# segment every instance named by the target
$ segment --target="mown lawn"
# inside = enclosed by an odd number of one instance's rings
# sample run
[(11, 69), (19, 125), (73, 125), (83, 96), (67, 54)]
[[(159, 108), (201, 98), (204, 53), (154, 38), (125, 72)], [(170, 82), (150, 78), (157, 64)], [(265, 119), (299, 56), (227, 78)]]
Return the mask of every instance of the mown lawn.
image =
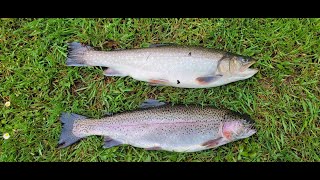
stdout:
[[(1, 136), (0, 161), (142, 161), (288, 161), (320, 161), (320, 124), (319, 119), (320, 93), (320, 19), (228, 19), (219, 18), (215, 19), (0, 19), (0, 132)], [(258, 132), (252, 137), (222, 146), (214, 150), (209, 150), (193, 153), (176, 153), (160, 151), (148, 151), (127, 145), (106, 149), (102, 149), (102, 137), (93, 136), (65, 149), (56, 149), (61, 127), (58, 117), (63, 110), (97, 118), (108, 112), (119, 112), (137, 108), (142, 101), (148, 98), (153, 98), (174, 103), (190, 104), (194, 103), (203, 105), (229, 109), (249, 114), (255, 121)], [(171, 87), (150, 86), (146, 83), (137, 81), (129, 77), (104, 77), (100, 67), (66, 67), (67, 42), (77, 41), (88, 44), (102, 50), (110, 50), (112, 43), (118, 48), (131, 48), (146, 47), (151, 43), (173, 43), (187, 45), (199, 45), (254, 57), (258, 62), (252, 67), (261, 69), (254, 77), (227, 85), (208, 89), (182, 89)], [(10, 138), (5, 140), (1, 137), (5, 133), (10, 133)], [(9, 100), (10, 106), (4, 106)]]

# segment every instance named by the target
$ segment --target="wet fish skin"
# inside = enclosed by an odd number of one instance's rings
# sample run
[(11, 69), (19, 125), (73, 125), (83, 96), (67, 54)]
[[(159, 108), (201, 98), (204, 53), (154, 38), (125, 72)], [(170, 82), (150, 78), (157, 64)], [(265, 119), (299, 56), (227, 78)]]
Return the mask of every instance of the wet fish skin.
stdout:
[(64, 123), (59, 143), (61, 148), (66, 147), (88, 136), (95, 135), (105, 136), (105, 148), (126, 144), (150, 150), (162, 150), (178, 152), (193, 152), (213, 148), (241, 139), (246, 138), (252, 135), (256, 132), (253, 127), (253, 122), (249, 117), (237, 114), (231, 111), (215, 109), (210, 107), (190, 106), (179, 105), (173, 106), (166, 104), (137, 110), (120, 113), (109, 116), (99, 119), (91, 119), (75, 114), (62, 113), (60, 120)]
[(74, 42), (69, 44), (69, 50), (68, 57), (66, 62), (67, 66), (100, 66), (110, 68), (104, 74), (107, 76), (129, 76), (137, 80), (148, 82), (154, 85), (161, 85), (185, 88), (206, 88), (219, 86), (233, 82), (246, 79), (252, 77), (259, 70), (248, 68), (256, 61), (251, 58), (212, 49), (199, 47), (174, 46), (170, 45), (164, 46), (156, 46), (148, 48), (133, 49), (110, 51), (96, 51), (91, 47)]

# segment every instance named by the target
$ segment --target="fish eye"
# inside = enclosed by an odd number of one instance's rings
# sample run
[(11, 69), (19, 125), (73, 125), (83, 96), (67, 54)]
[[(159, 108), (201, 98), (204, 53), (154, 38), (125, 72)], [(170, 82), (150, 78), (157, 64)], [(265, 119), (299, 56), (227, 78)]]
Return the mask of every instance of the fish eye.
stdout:
[(249, 58), (241, 57), (239, 57), (239, 59), (242, 63), (246, 63), (249, 62)]

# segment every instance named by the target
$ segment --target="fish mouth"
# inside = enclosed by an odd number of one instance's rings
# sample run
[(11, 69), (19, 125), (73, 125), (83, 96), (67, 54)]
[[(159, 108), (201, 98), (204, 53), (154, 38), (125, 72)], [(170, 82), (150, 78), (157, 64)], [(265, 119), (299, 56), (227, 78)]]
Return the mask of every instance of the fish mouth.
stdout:
[(247, 136), (251, 136), (257, 132), (257, 130), (252, 126), (253, 127), (249, 127), (247, 130)]
[(257, 62), (253, 60), (244, 65), (240, 68), (241, 75), (245, 76), (250, 77), (257, 73), (259, 71), (258, 69), (250, 68), (249, 67), (255, 63)]
[[(240, 72), (243, 72), (250, 69), (249, 67), (252, 65), (256, 63), (256, 61), (255, 60), (251, 60), (251, 61), (241, 66), (243, 67), (240, 68)], [(252, 68), (251, 70), (253, 70)]]
[(257, 131), (255, 127), (252, 119), (248, 120), (246, 120), (247, 123), (249, 123), (245, 125), (244, 130), (245, 128), (244, 134), (246, 134), (246, 136), (250, 136), (256, 133)]

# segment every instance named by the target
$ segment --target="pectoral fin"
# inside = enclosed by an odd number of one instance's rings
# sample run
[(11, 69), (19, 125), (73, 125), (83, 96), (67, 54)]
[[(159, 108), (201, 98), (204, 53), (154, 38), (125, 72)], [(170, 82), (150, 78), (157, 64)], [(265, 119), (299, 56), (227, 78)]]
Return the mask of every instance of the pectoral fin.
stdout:
[(207, 141), (200, 145), (205, 146), (209, 148), (213, 148), (218, 146), (216, 145), (220, 145), (219, 144), (222, 139), (222, 137), (219, 137), (219, 138)]
[(216, 81), (222, 77), (224, 75), (212, 75), (208, 76), (200, 77), (196, 78), (196, 80), (199, 84), (203, 85)]
[(104, 69), (103, 74), (106, 76), (117, 76), (122, 77), (127, 76), (127, 75), (120, 72), (119, 71), (112, 68), (109, 68), (105, 70)]
[(104, 144), (103, 148), (109, 148), (123, 144), (123, 143), (116, 140), (112, 139), (109, 137), (104, 137)]

